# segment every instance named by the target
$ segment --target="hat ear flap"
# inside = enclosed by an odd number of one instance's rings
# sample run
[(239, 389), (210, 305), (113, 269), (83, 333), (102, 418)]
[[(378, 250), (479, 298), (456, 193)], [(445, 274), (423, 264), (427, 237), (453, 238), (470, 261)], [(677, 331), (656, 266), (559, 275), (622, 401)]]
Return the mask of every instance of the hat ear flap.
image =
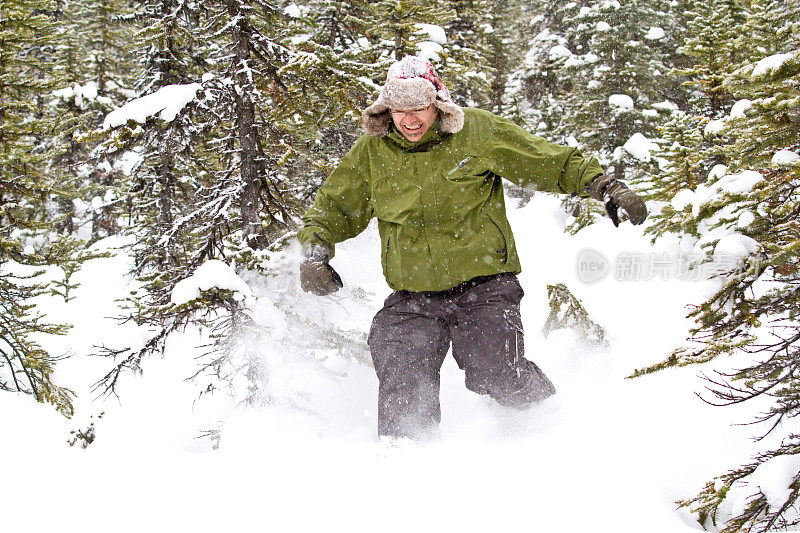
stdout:
[(444, 101), (436, 99), (433, 104), (440, 110), (440, 130), (445, 133), (456, 133), (462, 129), (464, 124), (464, 113), (462, 108), (451, 101)]
[(370, 108), (366, 108), (362, 113), (363, 127), (366, 134), (373, 136), (382, 137), (388, 135), (391, 117), (388, 109), (384, 109), (384, 111), (376, 114), (370, 112)]

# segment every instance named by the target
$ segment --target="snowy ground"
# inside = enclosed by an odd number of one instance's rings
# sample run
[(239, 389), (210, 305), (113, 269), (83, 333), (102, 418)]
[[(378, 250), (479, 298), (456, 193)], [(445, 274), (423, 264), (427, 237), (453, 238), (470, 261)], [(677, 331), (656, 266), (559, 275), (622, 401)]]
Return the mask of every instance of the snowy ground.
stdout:
[[(364, 336), (373, 314), (389, 291), (380, 274), (378, 237), (373, 226), (361, 236), (339, 246), (332, 264), (344, 278), (345, 289), (323, 299), (298, 292), (294, 267), (298, 254), (284, 258), (290, 276), (250, 281), (259, 317), (277, 332), (274, 339), (256, 346), (272, 389), (280, 399), (262, 407), (236, 408), (230, 397), (197, 399), (197, 386), (184, 380), (195, 369), (198, 337), (192, 330), (171, 342), (165, 358), (147, 360), (143, 376), (126, 376), (117, 398), (94, 399), (88, 390), (109, 362), (83, 357), (93, 344), (134, 341), (145, 333), (114, 322), (115, 302), (129, 290), (124, 256), (93, 261), (81, 274), (78, 298), (68, 305), (51, 303), (52, 318), (76, 324), (68, 337), (57, 339), (48, 347), (74, 356), (60, 363), (58, 381), (79, 392), (76, 417), (68, 421), (26, 397), (0, 393), (0, 453), (4, 460), (0, 497), (1, 531), (220, 531), (565, 531), (674, 532), (700, 529), (688, 514), (675, 508), (674, 500), (692, 497), (707, 480), (750, 458), (756, 446), (750, 439), (754, 428), (730, 425), (748, 419), (740, 408), (712, 408), (693, 394), (703, 388), (696, 368), (670, 370), (634, 380), (623, 379), (635, 369), (660, 361), (687, 336), (686, 305), (701, 302), (716, 286), (714, 282), (675, 279), (615, 280), (614, 263), (621, 254), (645, 256), (660, 251), (627, 222), (615, 229), (607, 219), (573, 236), (563, 233), (564, 217), (552, 195), (537, 195), (527, 206), (509, 212), (525, 270), (520, 278), (527, 294), (522, 303), (527, 353), (553, 379), (559, 394), (524, 412), (510, 411), (464, 389), (463, 375), (450, 357), (442, 370), (443, 440), (427, 445), (381, 442), (375, 437), (377, 380), (368, 364), (330, 352), (299, 353), (281, 339), (280, 329), (290, 327), (278, 310), (290, 305), (311, 324), (336, 325)], [(609, 349), (584, 347), (570, 330), (558, 330), (546, 338), (540, 333), (548, 312), (546, 284), (565, 283), (611, 336)], [(589, 248), (603, 254), (612, 264), (608, 276), (593, 283), (579, 281), (575, 261)], [(100, 413), (96, 441), (86, 449), (66, 446), (70, 430), (83, 428)], [(201, 432), (222, 427), (217, 450)], [(302, 333), (312, 338), (319, 331), (311, 326)]]

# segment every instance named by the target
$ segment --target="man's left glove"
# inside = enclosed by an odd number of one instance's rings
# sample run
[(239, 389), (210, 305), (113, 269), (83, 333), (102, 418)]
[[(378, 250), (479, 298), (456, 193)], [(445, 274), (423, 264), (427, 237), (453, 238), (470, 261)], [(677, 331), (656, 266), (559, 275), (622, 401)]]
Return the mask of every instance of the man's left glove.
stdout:
[(330, 257), (330, 253), (326, 247), (318, 244), (310, 247), (305, 251), (306, 258), (300, 265), (300, 275), (301, 287), (303, 291), (312, 293), (319, 296), (324, 296), (332, 293), (344, 286), (341, 278), (338, 274), (328, 263)]
[(605, 175), (601, 175), (592, 181), (588, 188), (591, 197), (604, 203), (607, 212), (615, 226), (619, 225), (618, 207), (626, 212), (631, 223), (635, 225), (643, 223), (648, 213), (645, 203), (642, 198), (632, 191), (622, 182), (612, 177)]

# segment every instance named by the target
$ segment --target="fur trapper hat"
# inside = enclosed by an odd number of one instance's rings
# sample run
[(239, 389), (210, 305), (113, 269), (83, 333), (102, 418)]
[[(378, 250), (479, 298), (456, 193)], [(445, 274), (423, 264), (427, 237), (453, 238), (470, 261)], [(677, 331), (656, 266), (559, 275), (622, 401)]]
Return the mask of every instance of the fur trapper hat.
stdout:
[(440, 113), (440, 130), (445, 133), (456, 133), (463, 127), (464, 117), (463, 110), (451, 100), (449, 91), (440, 81), (430, 62), (413, 56), (407, 56), (389, 67), (386, 82), (377, 100), (363, 111), (362, 115), (365, 133), (379, 137), (387, 135), (391, 121), (390, 109), (408, 110), (423, 108), (433, 104), (437, 107)]

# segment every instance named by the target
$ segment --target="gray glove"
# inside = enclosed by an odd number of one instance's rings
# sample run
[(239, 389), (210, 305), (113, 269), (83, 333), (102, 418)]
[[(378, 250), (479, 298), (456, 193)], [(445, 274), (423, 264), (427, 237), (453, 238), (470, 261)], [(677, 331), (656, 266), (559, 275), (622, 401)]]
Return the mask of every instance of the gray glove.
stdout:
[(301, 287), (303, 291), (312, 293), (319, 296), (324, 296), (333, 293), (343, 286), (343, 282), (338, 274), (328, 263), (330, 256), (330, 252), (325, 246), (319, 245), (313, 245), (304, 251), (306, 258), (300, 265), (300, 275)]
[(618, 208), (623, 208), (632, 224), (637, 225), (643, 223), (648, 213), (645, 203), (641, 197), (632, 191), (622, 182), (612, 177), (605, 175), (601, 175), (592, 181), (589, 186), (590, 196), (595, 199), (604, 203), (607, 212), (615, 226), (619, 226)]

